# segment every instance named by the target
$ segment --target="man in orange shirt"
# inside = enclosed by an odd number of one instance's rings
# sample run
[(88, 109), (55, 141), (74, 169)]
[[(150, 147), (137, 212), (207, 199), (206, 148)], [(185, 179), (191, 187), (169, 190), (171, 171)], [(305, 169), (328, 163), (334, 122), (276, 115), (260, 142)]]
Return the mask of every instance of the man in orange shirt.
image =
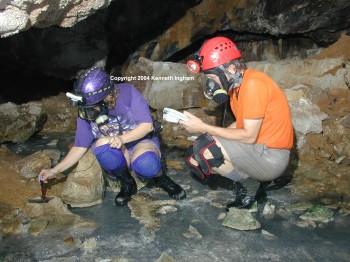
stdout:
[[(203, 179), (213, 173), (217, 173), (234, 181), (236, 194), (235, 201), (227, 205), (227, 211), (230, 207), (245, 208), (250, 208), (255, 201), (266, 198), (265, 186), (271, 181), (281, 176), (288, 165), (290, 152), (293, 145), (293, 128), (288, 103), (283, 92), (271, 78), (265, 74), (253, 69), (247, 69), (240, 52), (232, 41), (225, 37), (214, 37), (204, 43), (199, 51), (195, 56), (195, 60), (188, 61), (187, 65), (190, 71), (197, 73), (202, 72), (206, 80), (204, 94), (208, 99), (212, 99), (219, 104), (229, 103), (237, 121), (226, 127), (220, 127), (207, 124), (197, 117), (184, 110), (184, 114), (189, 117), (188, 121), (180, 121), (181, 125), (188, 131), (192, 133), (202, 133), (187, 151), (185, 159), (192, 172)], [(249, 196), (242, 182), (249, 177), (261, 183), (255, 195)]]

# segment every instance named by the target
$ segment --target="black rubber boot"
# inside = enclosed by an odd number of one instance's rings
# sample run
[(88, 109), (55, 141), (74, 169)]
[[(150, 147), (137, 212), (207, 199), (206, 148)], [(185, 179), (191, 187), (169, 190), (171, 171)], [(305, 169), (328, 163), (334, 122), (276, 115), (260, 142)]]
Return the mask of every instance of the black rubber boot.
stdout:
[(267, 182), (260, 182), (259, 188), (258, 189), (255, 195), (255, 198), (258, 203), (262, 203), (266, 201), (267, 201), (267, 196), (266, 189), (271, 182), (269, 181)]
[(163, 174), (159, 177), (155, 177), (154, 180), (156, 186), (161, 188), (169, 194), (172, 198), (180, 200), (186, 198), (186, 193), (184, 189), (181, 186), (177, 184), (170, 178), (167, 175)]
[(226, 206), (226, 211), (229, 211), (229, 207), (233, 207), (241, 209), (247, 209), (251, 208), (253, 204), (257, 201), (260, 203), (267, 200), (267, 196), (265, 188), (271, 182), (260, 182), (260, 183), (259, 187), (254, 196), (247, 196), (247, 189), (239, 182), (235, 182), (235, 187), (236, 197), (235, 201), (234, 201), (230, 203)]
[(118, 175), (118, 178), (120, 182), (120, 191), (117, 195), (115, 199), (115, 203), (117, 206), (121, 206), (125, 205), (131, 200), (131, 196), (137, 193), (137, 185), (134, 179), (131, 175), (128, 169), (126, 168), (122, 175)]

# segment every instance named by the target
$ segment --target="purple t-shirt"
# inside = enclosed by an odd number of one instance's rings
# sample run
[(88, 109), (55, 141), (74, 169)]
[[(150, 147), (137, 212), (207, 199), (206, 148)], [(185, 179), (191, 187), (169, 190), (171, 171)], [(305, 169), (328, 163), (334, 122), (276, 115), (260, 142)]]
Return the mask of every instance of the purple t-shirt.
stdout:
[[(110, 135), (120, 135), (125, 132), (135, 129), (140, 123), (152, 123), (153, 121), (149, 110), (149, 106), (147, 102), (138, 90), (132, 84), (118, 84), (115, 86), (121, 90), (114, 109), (108, 111), (109, 121), (106, 127), (102, 128)], [(77, 128), (75, 138), (74, 146), (88, 148), (99, 138), (103, 136), (95, 122), (91, 121), (87, 121), (79, 117), (77, 119)]]

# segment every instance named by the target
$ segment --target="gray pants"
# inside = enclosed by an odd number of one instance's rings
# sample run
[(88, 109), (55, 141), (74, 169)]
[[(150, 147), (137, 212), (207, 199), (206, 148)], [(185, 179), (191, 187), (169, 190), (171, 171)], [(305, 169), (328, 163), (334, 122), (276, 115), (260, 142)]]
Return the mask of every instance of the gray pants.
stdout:
[[(227, 153), (234, 168), (233, 172), (235, 177), (237, 175), (243, 179), (250, 177), (259, 181), (271, 181), (281, 176), (287, 167), (290, 155), (290, 150), (284, 149), (277, 149), (269, 148), (264, 144), (248, 144), (225, 139), (221, 137), (216, 137), (222, 145)], [(228, 178), (230, 178), (229, 174)]]

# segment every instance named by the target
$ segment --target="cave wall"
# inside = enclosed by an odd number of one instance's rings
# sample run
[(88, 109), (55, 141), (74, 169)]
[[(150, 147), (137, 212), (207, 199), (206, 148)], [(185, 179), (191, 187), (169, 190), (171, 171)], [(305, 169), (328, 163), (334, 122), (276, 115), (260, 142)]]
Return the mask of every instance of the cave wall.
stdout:
[(203, 40), (218, 34), (227, 36), (234, 40), (245, 55), (246, 61), (274, 60), (297, 57), (306, 57), (309, 50), (328, 46), (336, 41), (342, 33), (348, 33), (350, 24), (350, 1), (341, 0), (291, 1), (287, 0), (279, 1), (257, 0), (239, 1), (235, 0), (171, 1), (116, 0), (97, 3), (93, 1), (88, 5), (87, 1), (76, 3), (69, 0), (70, 4), (90, 6), (89, 12), (85, 9), (76, 20), (72, 19), (66, 23), (72, 15), (67, 9), (53, 9), (58, 4), (53, 1), (39, 1), (42, 5), (31, 6), (29, 2), (23, 2), (28, 13), (40, 10), (41, 14), (38, 21), (29, 23), (15, 34), (6, 34), (6, 26), (11, 22), (11, 16), (7, 16), (7, 11), (21, 2), (1, 1), (0, 10), (0, 69), (1, 86), (0, 102), (14, 101), (20, 103), (70, 90), (74, 78), (79, 71), (96, 64), (106, 65), (107, 69), (121, 75), (125, 67), (142, 57), (157, 61), (181, 62), (199, 48)]

